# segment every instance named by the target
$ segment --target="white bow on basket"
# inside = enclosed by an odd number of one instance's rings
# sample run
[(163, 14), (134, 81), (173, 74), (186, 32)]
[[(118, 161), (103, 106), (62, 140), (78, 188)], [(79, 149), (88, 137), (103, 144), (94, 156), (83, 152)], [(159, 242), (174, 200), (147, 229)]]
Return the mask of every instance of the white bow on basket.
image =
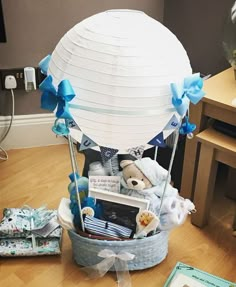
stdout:
[(128, 266), (127, 261), (132, 260), (134, 259), (135, 255), (128, 252), (124, 252), (122, 251), (117, 254), (113, 251), (109, 249), (102, 249), (98, 254), (99, 257), (104, 258), (100, 263), (88, 267), (84, 267), (80, 270), (87, 272), (89, 278), (92, 279), (103, 277), (111, 268), (114, 265), (116, 271), (117, 277), (118, 287), (132, 287), (131, 283)]

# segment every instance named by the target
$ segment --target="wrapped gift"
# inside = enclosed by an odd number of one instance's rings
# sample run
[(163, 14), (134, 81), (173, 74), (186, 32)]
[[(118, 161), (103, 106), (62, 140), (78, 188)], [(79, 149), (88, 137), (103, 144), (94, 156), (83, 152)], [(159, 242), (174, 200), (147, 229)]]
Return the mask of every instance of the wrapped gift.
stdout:
[(29, 256), (50, 255), (61, 254), (61, 247), (62, 229), (57, 220), (57, 210), (49, 210), (44, 207), (34, 209), (27, 206), (20, 208), (5, 208), (3, 211), (3, 218), (0, 223), (0, 256)]

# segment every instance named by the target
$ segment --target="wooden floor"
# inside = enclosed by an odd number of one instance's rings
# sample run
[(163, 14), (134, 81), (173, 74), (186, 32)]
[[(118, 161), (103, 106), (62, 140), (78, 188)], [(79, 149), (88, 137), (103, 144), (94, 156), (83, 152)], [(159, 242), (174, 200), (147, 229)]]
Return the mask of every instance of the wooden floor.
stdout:
[[(232, 236), (231, 226), (234, 212), (234, 202), (222, 196), (222, 188), (217, 189), (209, 225), (203, 230), (191, 225), (189, 218), (184, 225), (172, 231), (169, 241), (169, 249), (167, 258), (156, 267), (142, 271), (131, 272), (133, 287), (161, 287), (177, 261), (183, 262), (212, 273), (231, 281), (236, 282), (236, 238)], [(57, 208), (61, 197), (67, 197), (68, 174), (71, 172), (69, 154), (67, 144), (55, 146), (9, 151), (9, 160), (0, 164), (0, 210), (1, 214), (4, 207), (20, 207), (25, 204), (36, 208), (46, 203), (49, 208)], [(17, 287), (26, 286), (40, 287), (45, 286), (55, 287), (94, 286), (116, 286), (115, 273), (110, 273), (101, 279), (94, 281), (86, 281), (84, 276), (73, 260), (71, 246), (67, 233), (63, 233), (62, 256), (51, 256), (24, 258), (0, 258), (0, 286), (8, 287), (17, 286)], [(83, 159), (81, 155), (78, 159), (80, 169), (82, 169)], [(220, 180), (217, 185), (220, 186)]]

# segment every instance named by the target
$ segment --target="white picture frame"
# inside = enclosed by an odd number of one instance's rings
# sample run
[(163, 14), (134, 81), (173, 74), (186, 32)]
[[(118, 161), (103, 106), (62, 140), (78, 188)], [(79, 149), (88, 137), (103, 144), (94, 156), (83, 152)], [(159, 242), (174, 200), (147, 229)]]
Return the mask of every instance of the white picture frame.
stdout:
[(146, 199), (139, 198), (133, 197), (130, 196), (117, 193), (109, 192), (109, 191), (92, 188), (90, 189), (89, 190), (89, 195), (90, 197), (94, 197), (95, 199), (99, 199), (117, 203), (120, 204), (128, 205), (133, 207), (137, 207), (141, 210), (147, 210), (149, 207), (150, 201)]
[(89, 196), (95, 198), (96, 202), (100, 202), (103, 207), (103, 220), (110, 221), (117, 224), (125, 226), (135, 231), (137, 226), (136, 217), (139, 212), (143, 210), (148, 210), (150, 202), (146, 199), (132, 197), (127, 195), (120, 194), (98, 189), (91, 188), (89, 191)]

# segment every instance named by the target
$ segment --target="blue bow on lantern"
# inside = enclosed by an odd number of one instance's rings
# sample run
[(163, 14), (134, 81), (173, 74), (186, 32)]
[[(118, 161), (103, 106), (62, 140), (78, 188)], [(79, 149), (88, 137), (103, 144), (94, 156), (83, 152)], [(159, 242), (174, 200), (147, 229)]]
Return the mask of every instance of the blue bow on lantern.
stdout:
[(190, 99), (191, 103), (196, 104), (200, 101), (205, 94), (205, 93), (206, 92), (202, 91), (203, 83), (203, 79), (201, 78), (199, 73), (196, 73), (184, 79), (184, 83), (180, 85), (175, 83), (171, 83), (172, 101), (172, 103), (176, 109), (179, 114), (179, 115), (183, 116), (185, 115), (189, 105), (189, 101)]
[(47, 75), (49, 64), (49, 63), (51, 59), (51, 55), (48, 55), (40, 61), (39, 64), (38, 64), (41, 70), (41, 73), (45, 75)]
[(72, 117), (69, 111), (68, 106), (68, 102), (72, 100), (75, 96), (74, 90), (73, 89), (69, 81), (67, 80), (62, 80), (58, 86), (58, 91), (56, 91), (56, 90), (52, 83), (52, 76), (50, 75), (45, 78), (45, 80), (40, 84), (39, 88), (41, 89), (43, 93), (41, 97), (41, 108), (46, 109), (52, 111), (54, 111), (57, 106), (56, 116), (57, 118), (72, 119)]

